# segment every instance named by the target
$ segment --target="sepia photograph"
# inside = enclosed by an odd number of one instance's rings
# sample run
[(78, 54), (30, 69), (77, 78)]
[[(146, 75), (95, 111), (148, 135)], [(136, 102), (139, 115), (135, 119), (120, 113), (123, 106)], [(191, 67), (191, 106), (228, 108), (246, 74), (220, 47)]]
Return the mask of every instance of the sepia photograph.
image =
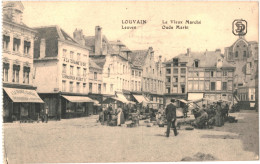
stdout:
[(2, 1), (2, 88), (1, 92), (2, 122), (2, 159), (4, 164), (51, 163), (67, 163), (166, 162), (259, 161), (259, 100), (258, 95), (259, 17), (259, 1), (253, 1), (74, 1)]

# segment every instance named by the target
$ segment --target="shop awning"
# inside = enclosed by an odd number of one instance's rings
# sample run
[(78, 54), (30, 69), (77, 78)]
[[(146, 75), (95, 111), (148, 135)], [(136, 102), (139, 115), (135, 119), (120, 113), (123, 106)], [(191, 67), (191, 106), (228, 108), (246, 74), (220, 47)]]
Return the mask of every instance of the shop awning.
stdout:
[(129, 102), (123, 94), (121, 94), (117, 93), (117, 100), (122, 102), (125, 103), (129, 103)]
[(94, 100), (92, 100), (92, 99), (88, 97), (78, 96), (63, 96), (64, 98), (71, 102), (83, 102), (81, 103), (86, 102), (93, 102), (94, 104)]
[(187, 104), (189, 102), (183, 99), (178, 99), (179, 101)]
[(100, 101), (94, 100), (94, 106), (100, 106), (102, 105), (98, 102)]
[(146, 103), (150, 103), (149, 102), (144, 96), (140, 95), (133, 95), (134, 97), (138, 102), (139, 103), (144, 103), (142, 102)]
[(39, 96), (35, 90), (22, 89), (12, 88), (3, 88), (7, 94), (13, 102), (17, 102), (32, 103), (44, 103), (44, 102)]

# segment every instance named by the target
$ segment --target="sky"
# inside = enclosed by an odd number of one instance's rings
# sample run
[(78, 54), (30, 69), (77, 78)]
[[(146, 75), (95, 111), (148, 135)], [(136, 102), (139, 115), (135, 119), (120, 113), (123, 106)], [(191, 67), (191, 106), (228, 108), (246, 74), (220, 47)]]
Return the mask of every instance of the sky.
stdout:
[[(58, 25), (73, 37), (73, 32), (76, 28), (82, 29), (85, 36), (95, 36), (95, 26), (102, 26), (102, 33), (110, 40), (121, 40), (130, 50), (145, 49), (149, 47), (153, 47), (156, 56), (162, 55), (165, 58), (169, 59), (181, 53), (185, 53), (189, 47), (193, 51), (213, 51), (219, 48), (224, 54), (224, 48), (232, 45), (238, 37), (232, 33), (232, 22), (236, 19), (244, 19), (248, 22), (247, 32), (245, 39), (249, 41), (258, 41), (258, 2), (177, 2), (163, 1), (159, 2), (135, 1), (121, 2), (83, 1), (48, 2), (22, 1), (24, 6), (23, 21), (27, 26), (32, 27), (54, 25)], [(175, 29), (175, 24), (169, 24), (170, 20), (184, 21), (189, 20), (196, 20), (201, 21), (201, 24), (189, 25), (189, 29)], [(122, 29), (122, 20), (146, 20), (148, 23), (141, 25), (136, 23), (137, 29), (133, 30), (129, 29)], [(174, 29), (162, 29), (163, 24), (163, 20), (168, 22), (167, 26), (172, 25)]]

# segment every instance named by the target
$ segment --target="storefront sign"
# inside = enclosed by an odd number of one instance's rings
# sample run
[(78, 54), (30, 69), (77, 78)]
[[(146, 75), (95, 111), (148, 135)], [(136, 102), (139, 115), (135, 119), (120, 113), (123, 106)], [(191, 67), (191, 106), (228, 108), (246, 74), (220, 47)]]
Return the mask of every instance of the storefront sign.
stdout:
[(75, 64), (81, 66), (86, 66), (86, 63), (84, 62), (78, 61), (72, 60), (74, 59), (63, 58), (63, 61), (67, 63)]
[(86, 82), (86, 78), (77, 77), (75, 76), (67, 75), (63, 74), (62, 77), (63, 78), (73, 80), (81, 81)]
[(21, 102), (38, 103), (45, 103), (42, 100), (38, 95), (35, 90), (20, 89), (12, 88), (4, 88), (4, 89), (8, 95), (12, 100), (14, 102)]

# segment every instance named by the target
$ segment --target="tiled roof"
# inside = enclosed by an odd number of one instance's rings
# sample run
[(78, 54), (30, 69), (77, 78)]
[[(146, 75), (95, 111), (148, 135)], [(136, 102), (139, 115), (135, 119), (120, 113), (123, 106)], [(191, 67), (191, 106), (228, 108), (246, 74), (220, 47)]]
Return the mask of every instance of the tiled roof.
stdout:
[(97, 69), (102, 70), (102, 68), (96, 64), (96, 62), (90, 58), (89, 61), (89, 66), (90, 68), (94, 68)]
[(106, 56), (102, 55), (97, 55), (99, 56), (91, 56), (90, 59), (95, 62), (95, 64), (101, 68), (102, 70), (104, 66), (106, 61)]
[(80, 45), (62, 29), (57, 26), (49, 26), (45, 27), (40, 27), (32, 28), (37, 31), (36, 38), (37, 36), (37, 40), (35, 41), (34, 52), (34, 58), (38, 58), (40, 55), (40, 43), (41, 39), (45, 39), (46, 43), (46, 47), (45, 54), (46, 57), (54, 57), (58, 55), (58, 40), (62, 40), (67, 41), (74, 44), (78, 44), (80, 47)]
[(134, 66), (143, 66), (145, 62), (145, 58), (146, 58), (148, 52), (146, 51), (148, 50), (133, 50), (129, 55), (131, 61)]

